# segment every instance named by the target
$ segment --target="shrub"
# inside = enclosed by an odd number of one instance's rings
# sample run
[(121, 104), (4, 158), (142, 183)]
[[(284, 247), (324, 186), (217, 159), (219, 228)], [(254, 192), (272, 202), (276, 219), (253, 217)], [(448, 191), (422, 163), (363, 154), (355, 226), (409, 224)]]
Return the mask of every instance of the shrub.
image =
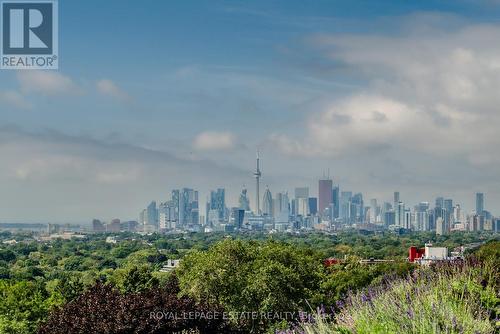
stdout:
[(495, 328), (491, 320), (496, 318), (500, 301), (497, 295), (498, 289), (496, 282), (498, 275), (498, 269), (485, 263), (481, 264), (471, 261), (466, 262), (450, 263), (429, 268), (421, 268), (405, 279), (396, 279), (356, 293), (351, 293), (346, 299), (341, 311), (335, 316), (334, 323), (328, 323), (323, 319), (319, 319), (316, 324), (304, 324), (301, 329), (309, 334), (324, 333), (382, 333), (386, 334), (397, 333), (451, 333), (472, 334), (495, 333)]

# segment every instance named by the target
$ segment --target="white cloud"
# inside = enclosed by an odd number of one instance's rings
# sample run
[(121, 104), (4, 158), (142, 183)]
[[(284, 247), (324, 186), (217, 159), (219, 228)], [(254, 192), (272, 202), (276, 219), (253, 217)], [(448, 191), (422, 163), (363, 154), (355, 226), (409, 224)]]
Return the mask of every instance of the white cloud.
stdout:
[(17, 109), (28, 110), (32, 109), (33, 105), (25, 99), (25, 97), (21, 94), (15, 91), (3, 91), (5, 92), (0, 92), (0, 102), (16, 107)]
[(17, 76), (21, 89), (22, 93), (35, 93), (50, 96), (70, 94), (75, 95), (81, 94), (83, 91), (71, 78), (60, 73), (51, 71), (41, 71), (27, 70), (25, 71), (19, 71)]
[[(405, 36), (392, 37), (372, 35), (337, 35), (316, 37), (313, 41), (325, 57), (366, 79), (369, 85), (350, 96), (335, 100), (324, 110), (307, 118), (306, 134), (302, 139), (282, 133), (275, 133), (271, 138), (285, 153), (312, 156), (336, 156), (349, 152), (368, 152), (372, 149), (384, 147), (402, 152), (409, 151), (443, 157), (465, 157), (469, 162), (486, 164), (499, 161), (500, 137), (497, 132), (500, 127), (500, 95), (497, 90), (500, 84), (500, 26), (481, 25), (464, 27), (453, 31), (436, 30), (431, 33), (427, 30), (425, 34), (411, 33)], [(398, 155), (397, 160), (405, 160), (404, 156)]]
[(193, 147), (198, 150), (227, 150), (233, 148), (235, 144), (235, 140), (234, 135), (228, 132), (212, 132), (208, 131), (199, 134), (194, 140)]
[(114, 82), (108, 79), (100, 79), (96, 84), (96, 85), (98, 92), (104, 95), (109, 96), (115, 98), (119, 100), (125, 101), (130, 99), (130, 96), (116, 85)]

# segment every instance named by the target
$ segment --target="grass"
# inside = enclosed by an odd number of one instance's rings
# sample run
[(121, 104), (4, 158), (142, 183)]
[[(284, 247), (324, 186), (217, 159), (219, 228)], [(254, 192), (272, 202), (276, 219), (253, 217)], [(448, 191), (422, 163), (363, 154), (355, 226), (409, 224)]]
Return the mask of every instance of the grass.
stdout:
[(327, 321), (320, 315), (314, 323), (304, 324), (294, 332), (310, 334), (339, 333), (373, 334), (420, 333), (472, 334), (495, 333), (500, 329), (497, 317), (500, 312), (499, 285), (499, 270), (491, 264), (481, 264), (470, 261), (466, 263), (456, 263), (439, 265), (432, 268), (421, 268), (405, 279), (387, 280), (381, 285), (348, 295), (339, 312), (334, 317), (334, 321)]

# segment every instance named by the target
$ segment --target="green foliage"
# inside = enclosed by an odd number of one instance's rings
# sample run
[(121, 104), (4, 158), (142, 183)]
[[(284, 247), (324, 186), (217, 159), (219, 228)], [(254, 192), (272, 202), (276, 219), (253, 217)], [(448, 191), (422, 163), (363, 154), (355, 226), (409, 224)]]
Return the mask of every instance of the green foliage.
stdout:
[(486, 262), (490, 262), (495, 268), (500, 268), (500, 241), (496, 240), (492, 240), (480, 247), (474, 254), (479, 260)]
[(150, 289), (157, 285), (159, 281), (153, 274), (152, 270), (147, 266), (138, 266), (132, 265), (126, 268), (116, 270), (110, 278), (109, 281), (117, 287), (124, 293), (133, 293), (145, 291)]
[(297, 310), (306, 307), (306, 301), (314, 298), (318, 290), (323, 271), (321, 257), (315, 252), (309, 249), (294, 247), (290, 245), (271, 241), (263, 243), (250, 242), (228, 239), (216, 244), (206, 252), (195, 251), (187, 255), (183, 260), (177, 274), (179, 278), (181, 293), (199, 300), (204, 300), (222, 305), (228, 312), (284, 312)]
[(47, 316), (49, 311), (55, 306), (62, 304), (63, 300), (61, 295), (57, 293), (49, 294), (42, 284), (31, 282), (23, 281), (12, 283), (5, 281), (0, 281), (0, 333), (22, 334), (35, 332), (39, 322)]
[(50, 292), (59, 294), (67, 301), (73, 300), (75, 298), (83, 292), (85, 287), (82, 281), (82, 273), (76, 273), (74, 274), (61, 274), (58, 278), (47, 282), (47, 290)]
[(15, 260), (16, 258), (16, 256), (14, 252), (10, 250), (6, 249), (0, 249), (0, 260), (8, 262), (11, 262)]
[(329, 268), (329, 273), (322, 282), (321, 287), (324, 294), (323, 304), (332, 306), (335, 305), (336, 301), (340, 300), (350, 291), (358, 290), (371, 284), (375, 284), (385, 277), (389, 276), (400, 277), (405, 275), (415, 268), (413, 264), (404, 262), (388, 263), (372, 265), (366, 265), (360, 264), (357, 258), (350, 258), (348, 261), (335, 265)]
[(111, 252), (112, 257), (120, 259), (125, 258), (131, 254), (143, 248), (144, 248), (143, 244), (137, 241), (126, 241), (118, 244), (118, 246), (114, 247)]

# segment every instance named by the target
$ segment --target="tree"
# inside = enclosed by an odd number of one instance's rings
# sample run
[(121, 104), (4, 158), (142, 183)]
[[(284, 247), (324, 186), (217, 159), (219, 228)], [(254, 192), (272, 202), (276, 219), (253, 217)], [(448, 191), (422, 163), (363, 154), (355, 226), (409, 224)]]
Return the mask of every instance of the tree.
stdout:
[[(227, 332), (229, 328), (227, 322), (220, 317), (211, 320), (201, 314), (213, 314), (217, 312), (222, 313), (222, 308), (213, 305), (209, 307), (206, 303), (196, 303), (193, 299), (185, 297), (176, 297), (179, 291), (177, 281), (174, 276), (167, 286), (160, 289), (156, 288), (143, 292), (122, 294), (113, 285), (100, 282), (76, 299), (66, 304), (52, 313), (49, 318), (38, 330), (39, 334), (95, 333), (111, 334), (134, 333), (145, 333), (154, 334), (178, 332), (185, 330), (197, 330), (201, 333), (216, 333)], [(190, 314), (197, 313), (198, 317), (187, 317), (181, 315)]]
[(400, 263), (391, 263), (372, 265), (367, 265), (359, 264), (359, 258), (350, 258), (346, 262), (335, 265), (329, 268), (329, 272), (325, 277), (321, 284), (321, 288), (323, 296), (323, 303), (331, 307), (335, 307), (337, 301), (341, 301), (349, 291), (355, 291), (371, 284), (377, 283), (385, 277), (394, 276), (403, 276), (410, 272), (414, 267), (414, 265), (406, 262)]
[(8, 262), (13, 262), (16, 258), (16, 256), (14, 252), (10, 250), (6, 249), (0, 249), (0, 260), (2, 260)]
[(22, 281), (14, 283), (5, 281), (0, 281), (0, 333), (9, 333), (16, 334), (33, 333), (41, 319), (45, 318), (49, 311), (53, 307), (62, 303), (62, 297), (58, 294), (49, 294), (41, 283)]
[[(321, 259), (316, 252), (306, 249), (272, 241), (261, 243), (227, 239), (216, 244), (205, 252), (195, 251), (187, 255), (181, 263), (178, 273), (182, 295), (192, 297), (199, 301), (204, 300), (222, 305), (226, 311), (235, 313), (248, 312), (292, 312), (300, 310), (310, 310), (306, 300), (313, 299), (318, 288), (323, 270)], [(239, 323), (248, 329), (255, 328), (257, 321), (262, 328), (268, 325), (268, 319), (244, 319)]]

